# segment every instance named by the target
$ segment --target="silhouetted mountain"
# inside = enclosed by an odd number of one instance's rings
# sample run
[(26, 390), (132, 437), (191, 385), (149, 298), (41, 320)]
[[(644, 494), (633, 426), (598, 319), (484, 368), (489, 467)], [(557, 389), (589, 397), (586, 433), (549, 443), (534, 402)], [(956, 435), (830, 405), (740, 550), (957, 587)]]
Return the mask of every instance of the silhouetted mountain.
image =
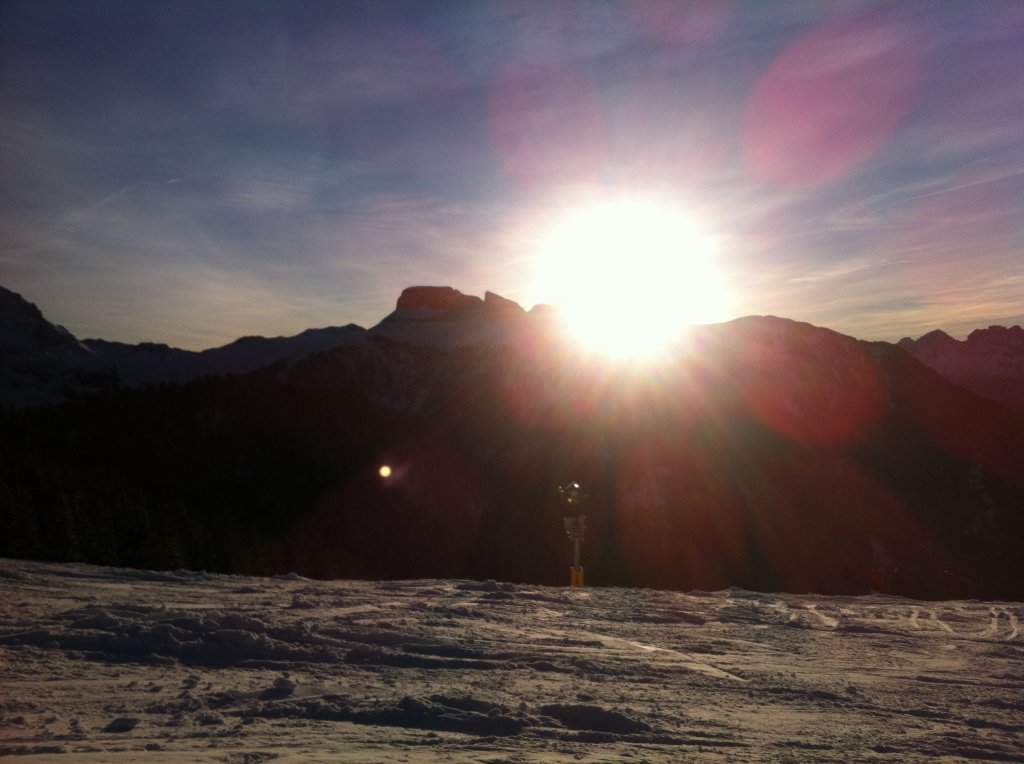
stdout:
[(140, 386), (183, 382), (211, 375), (241, 374), (343, 345), (355, 344), (365, 338), (366, 330), (356, 325), (307, 330), (293, 337), (245, 337), (221, 347), (200, 351), (190, 351), (153, 343), (130, 344), (96, 339), (78, 340), (64, 328), (48, 322), (37, 307), (15, 293), (0, 287), (0, 407), (18, 408), (50, 405), (122, 386)]
[(1024, 330), (1019, 326), (1010, 327), (993, 326), (971, 332), (966, 340), (960, 342), (938, 329), (917, 339), (903, 338), (897, 343), (919, 360), (937, 371), (948, 379), (978, 394), (1002, 403), (1018, 411), (1024, 412)]
[(430, 345), (444, 347), (472, 344), (503, 344), (515, 340), (517, 334), (528, 330), (541, 311), (533, 311), (530, 319), (519, 304), (491, 292), (486, 292), (484, 298), (465, 295), (450, 287), (415, 286), (404, 289), (396, 304), (396, 309), (370, 330), (372, 335), (417, 345)]
[(559, 336), (550, 311), (525, 311), (495, 296), (483, 301), (443, 289), (417, 288), (404, 292), (394, 313), (355, 342), (252, 373), (148, 390), (114, 390), (89, 399), (7, 417), (0, 446), (1, 554), (161, 567), (194, 567), (264, 573), (290, 570), (321, 577), (475, 577), (558, 584), (564, 582), (570, 557), (556, 488), (573, 478), (590, 493), (584, 563), (593, 584), (715, 589), (733, 585), (754, 589), (856, 593), (872, 587), (925, 596), (1024, 597), (1024, 417), (952, 384), (893, 344), (863, 342), (816, 326), (768, 316), (694, 328), (669, 361), (654, 367), (611, 365), (581, 354)]
[(90, 394), (109, 387), (116, 382), (112, 369), (89, 348), (81, 343), (67, 330), (46, 320), (36, 306), (10, 290), (0, 287), (0, 408), (51, 405), (76, 395)]
[(366, 333), (364, 328), (351, 324), (344, 327), (331, 327), (320, 329), (310, 329), (291, 337), (243, 337), (224, 346), (202, 351), (191, 351), (173, 348), (163, 344), (145, 343), (135, 345), (91, 339), (82, 343), (100, 358), (112, 364), (121, 383), (130, 386), (183, 382), (209, 375), (242, 374), (283, 361), (290, 361), (310, 354), (361, 341)]

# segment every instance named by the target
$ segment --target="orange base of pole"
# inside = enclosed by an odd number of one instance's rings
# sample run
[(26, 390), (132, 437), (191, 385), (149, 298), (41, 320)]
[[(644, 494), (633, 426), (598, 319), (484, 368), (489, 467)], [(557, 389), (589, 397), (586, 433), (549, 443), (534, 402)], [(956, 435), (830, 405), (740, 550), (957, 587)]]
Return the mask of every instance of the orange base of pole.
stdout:
[(584, 571), (582, 566), (580, 567), (570, 567), (570, 587), (584, 587)]

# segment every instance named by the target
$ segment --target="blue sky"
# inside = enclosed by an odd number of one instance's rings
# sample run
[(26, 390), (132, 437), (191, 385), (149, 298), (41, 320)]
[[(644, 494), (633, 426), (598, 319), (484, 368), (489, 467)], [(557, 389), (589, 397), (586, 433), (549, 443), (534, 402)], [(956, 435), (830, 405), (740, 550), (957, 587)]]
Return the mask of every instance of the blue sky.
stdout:
[(652, 194), (685, 210), (715, 239), (717, 264), (731, 287), (734, 315), (775, 313), (865, 338), (892, 340), (942, 327), (958, 337), (975, 327), (1024, 321), (1024, 2), (820, 3), (407, 2), (6, 0), (0, 7), (0, 284), (19, 292), (80, 337), (162, 342), (198, 350), (248, 334), (289, 335), (311, 326), (375, 323), (390, 311), (403, 286), (442, 283), (478, 295), (489, 289), (528, 306), (545, 298), (530, 285), (531, 261), (546, 230), (582, 198)]

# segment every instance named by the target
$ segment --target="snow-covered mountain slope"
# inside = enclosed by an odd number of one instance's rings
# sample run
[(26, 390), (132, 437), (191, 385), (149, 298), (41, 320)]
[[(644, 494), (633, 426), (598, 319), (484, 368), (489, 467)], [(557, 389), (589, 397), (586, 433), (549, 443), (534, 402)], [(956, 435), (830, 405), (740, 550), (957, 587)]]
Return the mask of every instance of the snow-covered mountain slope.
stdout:
[(179, 572), (160, 573), (0, 560), (0, 754), (38, 762), (372, 762), (675, 762), (1022, 761), (1023, 606), (999, 601), (924, 602), (888, 596), (837, 597), (726, 591), (681, 593), (634, 589), (567, 589), (470, 580), (344, 581), (318, 582), (291, 575), (268, 579)]
[(965, 341), (957, 340), (940, 330), (933, 331), (915, 340), (908, 337), (900, 340), (898, 345), (948, 379), (978, 394), (1000, 402), (1018, 411), (1024, 411), (1024, 330), (1021, 326), (993, 326), (971, 332)]

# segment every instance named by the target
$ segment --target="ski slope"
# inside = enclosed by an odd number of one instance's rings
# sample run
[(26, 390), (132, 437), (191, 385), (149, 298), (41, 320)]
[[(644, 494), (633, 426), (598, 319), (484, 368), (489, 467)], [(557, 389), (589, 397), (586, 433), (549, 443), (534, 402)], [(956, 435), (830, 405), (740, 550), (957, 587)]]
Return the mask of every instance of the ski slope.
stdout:
[(290, 576), (267, 579), (185, 572), (164, 573), (0, 560), (0, 754), (32, 762), (413, 762), (635, 762), (1024, 761), (1024, 604), (970, 601), (922, 602), (885, 596), (841, 597), (725, 591), (709, 593), (595, 588), (578, 590), (472, 581), (324, 582)]

